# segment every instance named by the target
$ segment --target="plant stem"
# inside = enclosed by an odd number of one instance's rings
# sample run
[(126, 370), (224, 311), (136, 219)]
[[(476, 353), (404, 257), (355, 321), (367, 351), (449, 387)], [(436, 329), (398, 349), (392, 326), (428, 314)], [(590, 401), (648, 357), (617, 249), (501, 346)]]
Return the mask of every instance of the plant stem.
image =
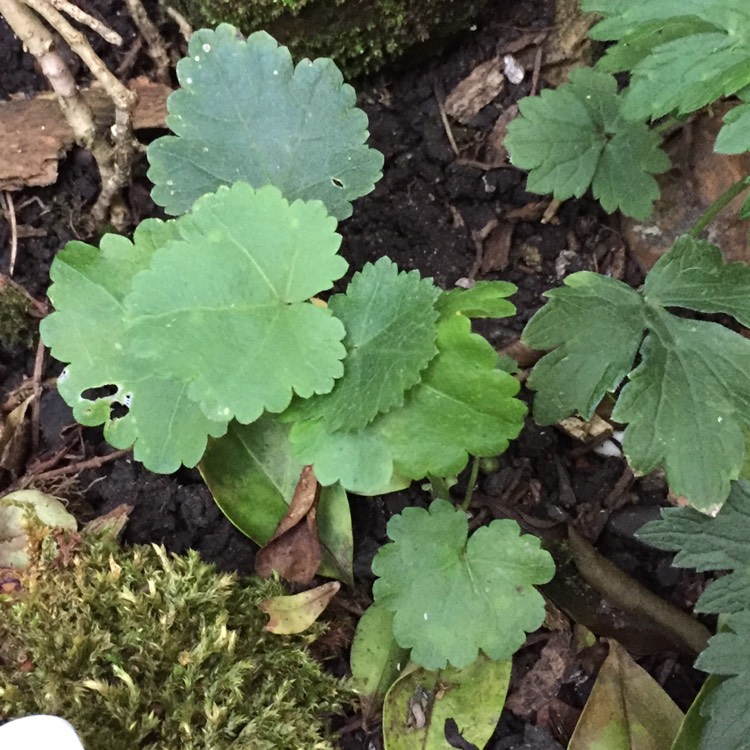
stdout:
[(732, 200), (748, 188), (748, 177), (743, 177), (735, 183), (713, 202), (693, 226), (687, 234), (696, 239), (700, 234), (719, 212), (725, 208)]
[(477, 482), (480, 465), (480, 457), (474, 456), (464, 500), (461, 506), (462, 510), (467, 511), (471, 504), (473, 497), (475, 486)]

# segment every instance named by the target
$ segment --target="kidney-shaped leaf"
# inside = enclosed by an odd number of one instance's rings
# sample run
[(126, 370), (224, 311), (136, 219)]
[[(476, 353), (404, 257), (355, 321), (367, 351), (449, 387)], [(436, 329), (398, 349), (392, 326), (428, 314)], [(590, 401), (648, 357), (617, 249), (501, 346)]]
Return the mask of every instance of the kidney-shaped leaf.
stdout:
[(331, 59), (303, 60), (294, 68), (289, 51), (264, 32), (256, 32), (244, 41), (234, 27), (224, 23), (215, 30), (201, 29), (192, 36), (187, 57), (178, 63), (177, 72), (181, 87), (168, 99), (168, 125), (176, 135), (159, 138), (148, 148), (153, 199), (175, 216), (189, 210), (199, 196), (242, 180), (256, 187), (275, 184), (289, 201), (300, 198), (322, 200), (331, 214), (342, 220), (352, 214), (351, 201), (370, 192), (381, 175), (383, 155), (365, 145), (368, 134), (366, 114), (355, 107), (355, 94)]
[(159, 374), (189, 383), (188, 394), (210, 419), (227, 420), (233, 417), (246, 424), (258, 418), (264, 410), (279, 412), (287, 407), (294, 391), (304, 398), (329, 391), (342, 372), (344, 326), (326, 309), (314, 306), (306, 300), (328, 287), (345, 272), (346, 263), (337, 253), (341, 237), (335, 232), (335, 220), (326, 214), (324, 206), (318, 201), (288, 203), (274, 186), (256, 190), (243, 182), (197, 200), (192, 212), (178, 219), (180, 238), (154, 253), (150, 268), (135, 277), (131, 294), (126, 299), (127, 314), (133, 326), (130, 347)]
[[(220, 436), (226, 429), (227, 420), (207, 418), (188, 397), (186, 383), (154, 374), (150, 366), (132, 353), (126, 345), (128, 326), (124, 318), (124, 298), (131, 289), (133, 277), (148, 266), (154, 252), (177, 236), (176, 222), (146, 220), (137, 228), (132, 242), (120, 236), (108, 234), (101, 237), (101, 249), (79, 242), (69, 242), (55, 259), (50, 272), (53, 282), (48, 294), (57, 311), (42, 321), (40, 328), (43, 342), (51, 348), (54, 357), (69, 364), (58, 380), (59, 391), (79, 422), (88, 426), (104, 424), (105, 437), (115, 447), (124, 449), (134, 446), (134, 456), (152, 471), (166, 473), (174, 471), (181, 465), (195, 466), (206, 448), (207, 435)], [(97, 397), (88, 390), (112, 385), (111, 394)], [(128, 409), (127, 415), (115, 417), (112, 410), (117, 404)]]
[(477, 658), (480, 649), (493, 660), (507, 659), (523, 644), (525, 633), (539, 628), (544, 618), (544, 600), (533, 586), (548, 582), (554, 574), (554, 562), (535, 537), (520, 534), (518, 524), (509, 520), (497, 520), (479, 529), (469, 539), (467, 515), (446, 501), (436, 500), (428, 510), (413, 507), (392, 518), (388, 525), (388, 533), (393, 542), (382, 547), (373, 561), (372, 570), (378, 577), (373, 590), (376, 603), (394, 612), (394, 636), (401, 647), (410, 648), (412, 661), (428, 669), (443, 669), (448, 662), (460, 669)]

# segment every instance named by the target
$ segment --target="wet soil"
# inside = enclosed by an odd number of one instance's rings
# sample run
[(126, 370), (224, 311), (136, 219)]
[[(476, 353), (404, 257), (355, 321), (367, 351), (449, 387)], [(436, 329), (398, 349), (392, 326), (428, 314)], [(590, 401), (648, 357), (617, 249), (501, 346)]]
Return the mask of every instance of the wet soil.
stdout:
[[(543, 301), (542, 293), (559, 284), (564, 274), (584, 268), (611, 272), (637, 287), (644, 277), (637, 263), (627, 255), (616, 223), (589, 200), (568, 201), (547, 224), (541, 221), (541, 212), (528, 209), (542, 199), (525, 191), (525, 175), (506, 164), (496, 169), (486, 162), (486, 142), (499, 115), (532, 89), (530, 74), (520, 85), (509, 85), (468, 123), (451, 131), (460, 151), (453, 150), (441, 111), (445, 95), (477, 65), (500, 53), (527, 31), (549, 29), (555, 16), (551, 1), (529, 3), (493, 3), (483, 20), (448, 43), (439, 55), (391, 69), (355, 85), (370, 120), (371, 144), (385, 155), (384, 176), (372, 194), (357, 201), (354, 216), (340, 226), (352, 272), (386, 254), (405, 270), (416, 269), (446, 289), (467, 277), (509, 280), (518, 286), (516, 316), (482, 325), (482, 331), (498, 349), (510, 345)], [(688, 609), (700, 593), (701, 581), (669, 566), (669, 556), (658, 554), (635, 541), (633, 532), (665, 502), (666, 488), (660, 477), (631, 478), (622, 459), (601, 457), (555, 428), (538, 428), (530, 422), (521, 437), (488, 473), (481, 474), (474, 508), (478, 524), (504, 515), (527, 521), (532, 531), (570, 522), (606, 556), (631, 575), (678, 606)], [(196, 471), (182, 470), (171, 476), (153, 475), (125, 456), (96, 469), (81, 472), (62, 487), (82, 520), (107, 512), (124, 502), (134, 506), (124, 537), (127, 543), (158, 541), (177, 553), (193, 547), (223, 570), (253, 571), (255, 547), (220, 514)], [(14, 280), (38, 300), (44, 300), (51, 260), (65, 242), (79, 237), (80, 218), (98, 194), (98, 180), (89, 154), (75, 148), (61, 161), (59, 182), (47, 188), (22, 190), (13, 196), (21, 236)], [(506, 709), (488, 750), (555, 749), (566, 745), (572, 725), (592, 686), (594, 671), (581, 664), (567, 675), (560, 693), (560, 721), (541, 728)], [(42, 467), (57, 453), (65, 453), (67, 462), (111, 453), (99, 430), (74, 427), (71, 413), (52, 387), (41, 399), (39, 449), (27, 459), (26, 470)], [(351, 497), (355, 534), (355, 569), (363, 595), (372, 579), (368, 564), (385, 540), (387, 519), (410, 503), (427, 504), (428, 498), (416, 487), (409, 492), (371, 499)], [(693, 698), (701, 679), (690, 669), (690, 659), (648, 641), (649, 633), (635, 633), (631, 640), (642, 664), (660, 679), (683, 710)], [(152, 68), (126, 12), (103, 0), (80, 3), (106, 19), (126, 40), (119, 52), (98, 41), (97, 47), (111, 68), (126, 76), (149, 73)], [(47, 89), (46, 83), (0, 19), (0, 99)], [(33, 373), (36, 347), (0, 342), (0, 403)], [(481, 273), (482, 236), (494, 224), (513, 223), (505, 255), (493, 270)], [(135, 222), (160, 213), (150, 200), (142, 156), (125, 196)], [(348, 733), (342, 739), (342, 749), (381, 747), (377, 726)], [(534, 665), (543, 642), (532, 638), (515, 660), (514, 683)], [(0, 221), (0, 269), (8, 269), (10, 237), (8, 222)], [(42, 380), (56, 376), (61, 366), (47, 360)], [(163, 32), (175, 45), (180, 43), (175, 29), (164, 23)], [(465, 476), (456, 488), (457, 498), (465, 488)]]

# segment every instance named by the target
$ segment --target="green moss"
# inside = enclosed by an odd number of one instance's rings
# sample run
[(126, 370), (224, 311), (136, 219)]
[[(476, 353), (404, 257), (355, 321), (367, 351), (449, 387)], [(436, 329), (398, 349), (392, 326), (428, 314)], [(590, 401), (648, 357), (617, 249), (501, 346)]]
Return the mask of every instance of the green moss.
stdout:
[(30, 308), (30, 302), (21, 290), (13, 283), (0, 278), (0, 341), (7, 347), (13, 347), (19, 345), (29, 347), (33, 344), (34, 325), (29, 314)]
[(280, 591), (277, 583), (255, 579), (241, 583), (235, 576), (219, 574), (192, 552), (184, 557), (172, 557), (159, 547), (141, 546), (125, 550), (109, 539), (77, 542), (75, 536), (62, 543), (46, 535), (35, 556), (38, 560), (23, 582), (26, 591), (21, 598), (4, 603), (0, 618), (0, 713), (11, 718), (40, 712), (56, 714), (68, 719), (79, 731), (86, 747), (111, 750), (291, 750), (322, 750), (334, 747), (326, 737), (323, 714), (334, 711), (348, 694), (340, 682), (324, 674), (304, 648), (302, 638), (282, 638), (266, 633), (258, 603)]
[(485, 4), (485, 0), (251, 0), (176, 0), (173, 4), (196, 26), (214, 26), (222, 22), (232, 23), (245, 34), (264, 29), (291, 49), (295, 58), (324, 56), (333, 58), (348, 77), (372, 71), (411, 46), (433, 35), (444, 33), (465, 23)]

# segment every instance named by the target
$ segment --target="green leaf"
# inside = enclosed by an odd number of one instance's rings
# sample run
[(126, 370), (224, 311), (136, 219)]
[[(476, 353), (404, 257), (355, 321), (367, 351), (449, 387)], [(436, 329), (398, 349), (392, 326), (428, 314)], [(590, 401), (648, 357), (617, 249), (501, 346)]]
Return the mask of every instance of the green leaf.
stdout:
[(659, 684), (631, 658), (625, 649), (615, 641), (609, 640), (609, 653), (601, 667), (594, 687), (588, 699), (569, 744), (567, 750), (667, 750), (678, 733), (684, 715)]
[[(70, 363), (58, 380), (59, 391), (80, 423), (89, 426), (104, 424), (105, 437), (115, 447), (124, 449), (134, 446), (134, 457), (152, 471), (170, 473), (181, 465), (195, 466), (204, 452), (208, 436), (220, 436), (226, 429), (226, 419), (208, 419), (187, 396), (187, 384), (155, 373), (137, 357), (129, 346), (124, 300), (136, 275), (147, 268), (155, 252), (177, 237), (177, 223), (146, 219), (137, 229), (132, 243), (123, 237), (107, 234), (101, 239), (101, 250), (80, 242), (69, 242), (54, 260), (50, 273), (53, 283), (48, 294), (56, 309), (40, 326), (42, 339), (58, 360)], [(88, 390), (113, 385), (113, 394), (91, 400), (84, 395)], [(127, 405), (128, 413), (117, 418), (111, 413), (114, 404)]]
[(706, 719), (702, 715), (704, 703), (723, 680), (711, 674), (705, 682), (685, 715), (683, 722), (670, 750), (695, 750), (700, 747), (700, 741), (706, 725)]
[(695, 664), (696, 668), (726, 678), (707, 695), (701, 709), (702, 716), (707, 720), (701, 736), (700, 750), (711, 750), (718, 748), (729, 750), (747, 750), (750, 733), (750, 611), (744, 611), (733, 615), (728, 621), (728, 630), (712, 637), (706, 650), (700, 654)]
[[(540, 360), (528, 382), (538, 392), (533, 409), (537, 420), (548, 425), (577, 411), (588, 418), (607, 391), (615, 391), (627, 374), (629, 381), (620, 394), (611, 417), (625, 424), (624, 452), (635, 470), (644, 474), (663, 464), (671, 487), (701, 509), (717, 509), (728, 495), (730, 480), (738, 478), (745, 453), (743, 430), (750, 428), (750, 341), (718, 324), (678, 318), (666, 311), (665, 306), (679, 306), (703, 312), (724, 312), (743, 322), (750, 321), (750, 269), (740, 264), (723, 264), (717, 248), (685, 236), (652, 268), (641, 296), (622, 283), (584, 272), (567, 277), (563, 288), (547, 293), (551, 300), (528, 324), (523, 338), (530, 347), (555, 349)], [(637, 353), (641, 362), (631, 371)]]
[(505, 144), (515, 166), (530, 170), (526, 189), (539, 194), (551, 193), (559, 200), (582, 196), (590, 186), (604, 209), (610, 213), (618, 209), (627, 215), (642, 219), (647, 218), (660, 191), (653, 175), (665, 171), (669, 165), (668, 156), (661, 150), (659, 136), (641, 123), (628, 122), (621, 115), (621, 99), (617, 92), (617, 82), (612, 76), (593, 69), (580, 68), (571, 72), (570, 83), (553, 90), (545, 90), (537, 97), (527, 97), (519, 102), (520, 116), (509, 125)]
[(200, 196), (242, 180), (257, 188), (271, 184), (279, 188), (288, 201), (322, 199), (329, 213), (341, 220), (351, 215), (351, 201), (370, 192), (381, 175), (383, 155), (364, 145), (368, 135), (366, 114), (356, 107), (355, 90), (343, 83), (341, 72), (330, 59), (303, 60), (294, 69), (289, 51), (264, 32), (256, 32), (243, 41), (235, 28), (224, 23), (215, 30), (201, 29), (190, 39), (188, 56), (178, 63), (177, 72), (181, 88), (169, 97), (167, 123), (175, 134), (157, 139), (148, 148), (153, 199), (171, 215), (186, 213)]
[(493, 456), (502, 453), (521, 430), (526, 409), (523, 403), (515, 398), (520, 386), (511, 375), (496, 368), (497, 354), (486, 340), (470, 331), (470, 320), (458, 314), (438, 324), (437, 355), (424, 372), (421, 382), (407, 392), (403, 406), (391, 409), (357, 432), (329, 432), (321, 420), (300, 422), (293, 426), (290, 437), (297, 460), (314, 465), (316, 475), (323, 485), (339, 481), (346, 489), (362, 494), (375, 494), (388, 482), (422, 478), (428, 475), (447, 476), (459, 473), (468, 462), (468, 455)]
[(750, 482), (741, 480), (733, 484), (728, 499), (715, 517), (705, 515), (692, 508), (664, 509), (660, 520), (649, 523), (642, 527), (638, 533), (638, 538), (646, 544), (660, 549), (677, 552), (673, 561), (673, 566), (694, 568), (700, 572), (712, 570), (727, 570), (727, 574), (710, 583), (695, 605), (696, 611), (716, 614), (750, 611)]
[(478, 657), (480, 649), (493, 660), (507, 660), (524, 642), (526, 633), (537, 629), (544, 621), (544, 600), (533, 586), (548, 582), (554, 574), (554, 562), (535, 537), (520, 534), (519, 526), (511, 520), (497, 520), (477, 530), (469, 540), (467, 515), (446, 501), (436, 500), (429, 509), (407, 508), (388, 522), (388, 535), (393, 541), (380, 549), (372, 564), (373, 573), (378, 577), (373, 590), (376, 604), (394, 612), (394, 635), (400, 646), (412, 649), (411, 660), (428, 669), (443, 669), (447, 663), (459, 668), (465, 667)]
[[(232, 421), (225, 435), (217, 440), (211, 440), (201, 461), (199, 468), (217, 506), (237, 529), (262, 547), (271, 539), (280, 521), (287, 511), (304, 466), (292, 457), (288, 438), (289, 426), (282, 424), (272, 415), (265, 414), (249, 426)], [(350, 584), (353, 579), (352, 565), (353, 545), (351, 519), (346, 493), (338, 486), (324, 487), (319, 500), (317, 514), (319, 536), (323, 558), (319, 574), (340, 579)]]
[(619, 41), (610, 49), (609, 56), (619, 61), (617, 65), (603, 63), (609, 69), (632, 69), (630, 89), (626, 92), (623, 113), (634, 119), (661, 116), (670, 113), (685, 114), (738, 91), (750, 83), (750, 8), (744, 0), (635, 0), (631, 2), (615, 3), (604, 0), (584, 0), (582, 6), (584, 10), (603, 14), (606, 18), (591, 29), (590, 36), (595, 39)]
[(417, 271), (399, 273), (395, 264), (385, 257), (373, 264), (368, 263), (352, 280), (345, 294), (337, 294), (329, 300), (329, 308), (333, 315), (342, 322), (346, 330), (344, 342), (347, 351), (343, 377), (339, 379), (331, 393), (300, 405), (305, 418), (323, 420), (329, 430), (351, 431), (361, 429), (377, 415), (403, 403), (404, 392), (420, 380), (420, 374), (437, 352), (435, 345), (437, 312), (434, 304), (440, 292), (429, 279), (421, 279)]
[(442, 321), (456, 314), (461, 314), (471, 319), (478, 318), (500, 318), (512, 316), (516, 312), (515, 306), (506, 299), (517, 292), (516, 286), (507, 282), (495, 281), (480, 281), (468, 290), (459, 288), (444, 292), (440, 296), (436, 304)]
[(247, 184), (239, 183), (199, 199), (190, 213), (177, 220), (180, 238), (155, 252), (149, 269), (138, 274), (126, 302), (126, 313), (132, 328), (130, 347), (143, 359), (141, 367), (186, 383), (188, 396), (199, 404), (207, 418), (252, 423), (264, 411), (281, 412), (289, 405), (293, 391), (304, 398), (329, 391), (342, 372), (344, 326), (327, 311), (306, 301), (329, 286), (345, 272), (346, 263), (337, 253), (341, 236), (335, 233), (335, 221), (319, 202), (287, 202), (276, 188), (269, 186), (256, 191)]
[(615, 391), (633, 365), (645, 326), (642, 298), (632, 288), (617, 280), (584, 271), (572, 274), (565, 279), (565, 286), (543, 294), (550, 300), (528, 323), (523, 333), (523, 341), (530, 347), (543, 350), (554, 349), (538, 362), (528, 380), (528, 386), (537, 392), (534, 403), (534, 418), (542, 424), (552, 424), (576, 412), (588, 420), (606, 393)]
[(352, 642), (350, 662), (353, 685), (360, 698), (365, 718), (370, 718), (379, 711), (388, 690), (408, 663), (408, 650), (401, 648), (396, 642), (393, 635), (393, 614), (387, 608), (371, 605), (360, 619)]
[(388, 693), (383, 710), (383, 731), (386, 750), (444, 750), (447, 746), (445, 724), (448, 719), (454, 720), (464, 740), (476, 747), (485, 747), (496, 728), (502, 709), (510, 680), (511, 661), (491, 661), (483, 656), (463, 669), (449, 668), (435, 672), (413, 667), (396, 682)]
[(715, 145), (715, 152), (727, 154), (738, 154), (750, 151), (750, 102), (746, 102), (737, 105), (724, 116), (724, 124), (718, 134)]

